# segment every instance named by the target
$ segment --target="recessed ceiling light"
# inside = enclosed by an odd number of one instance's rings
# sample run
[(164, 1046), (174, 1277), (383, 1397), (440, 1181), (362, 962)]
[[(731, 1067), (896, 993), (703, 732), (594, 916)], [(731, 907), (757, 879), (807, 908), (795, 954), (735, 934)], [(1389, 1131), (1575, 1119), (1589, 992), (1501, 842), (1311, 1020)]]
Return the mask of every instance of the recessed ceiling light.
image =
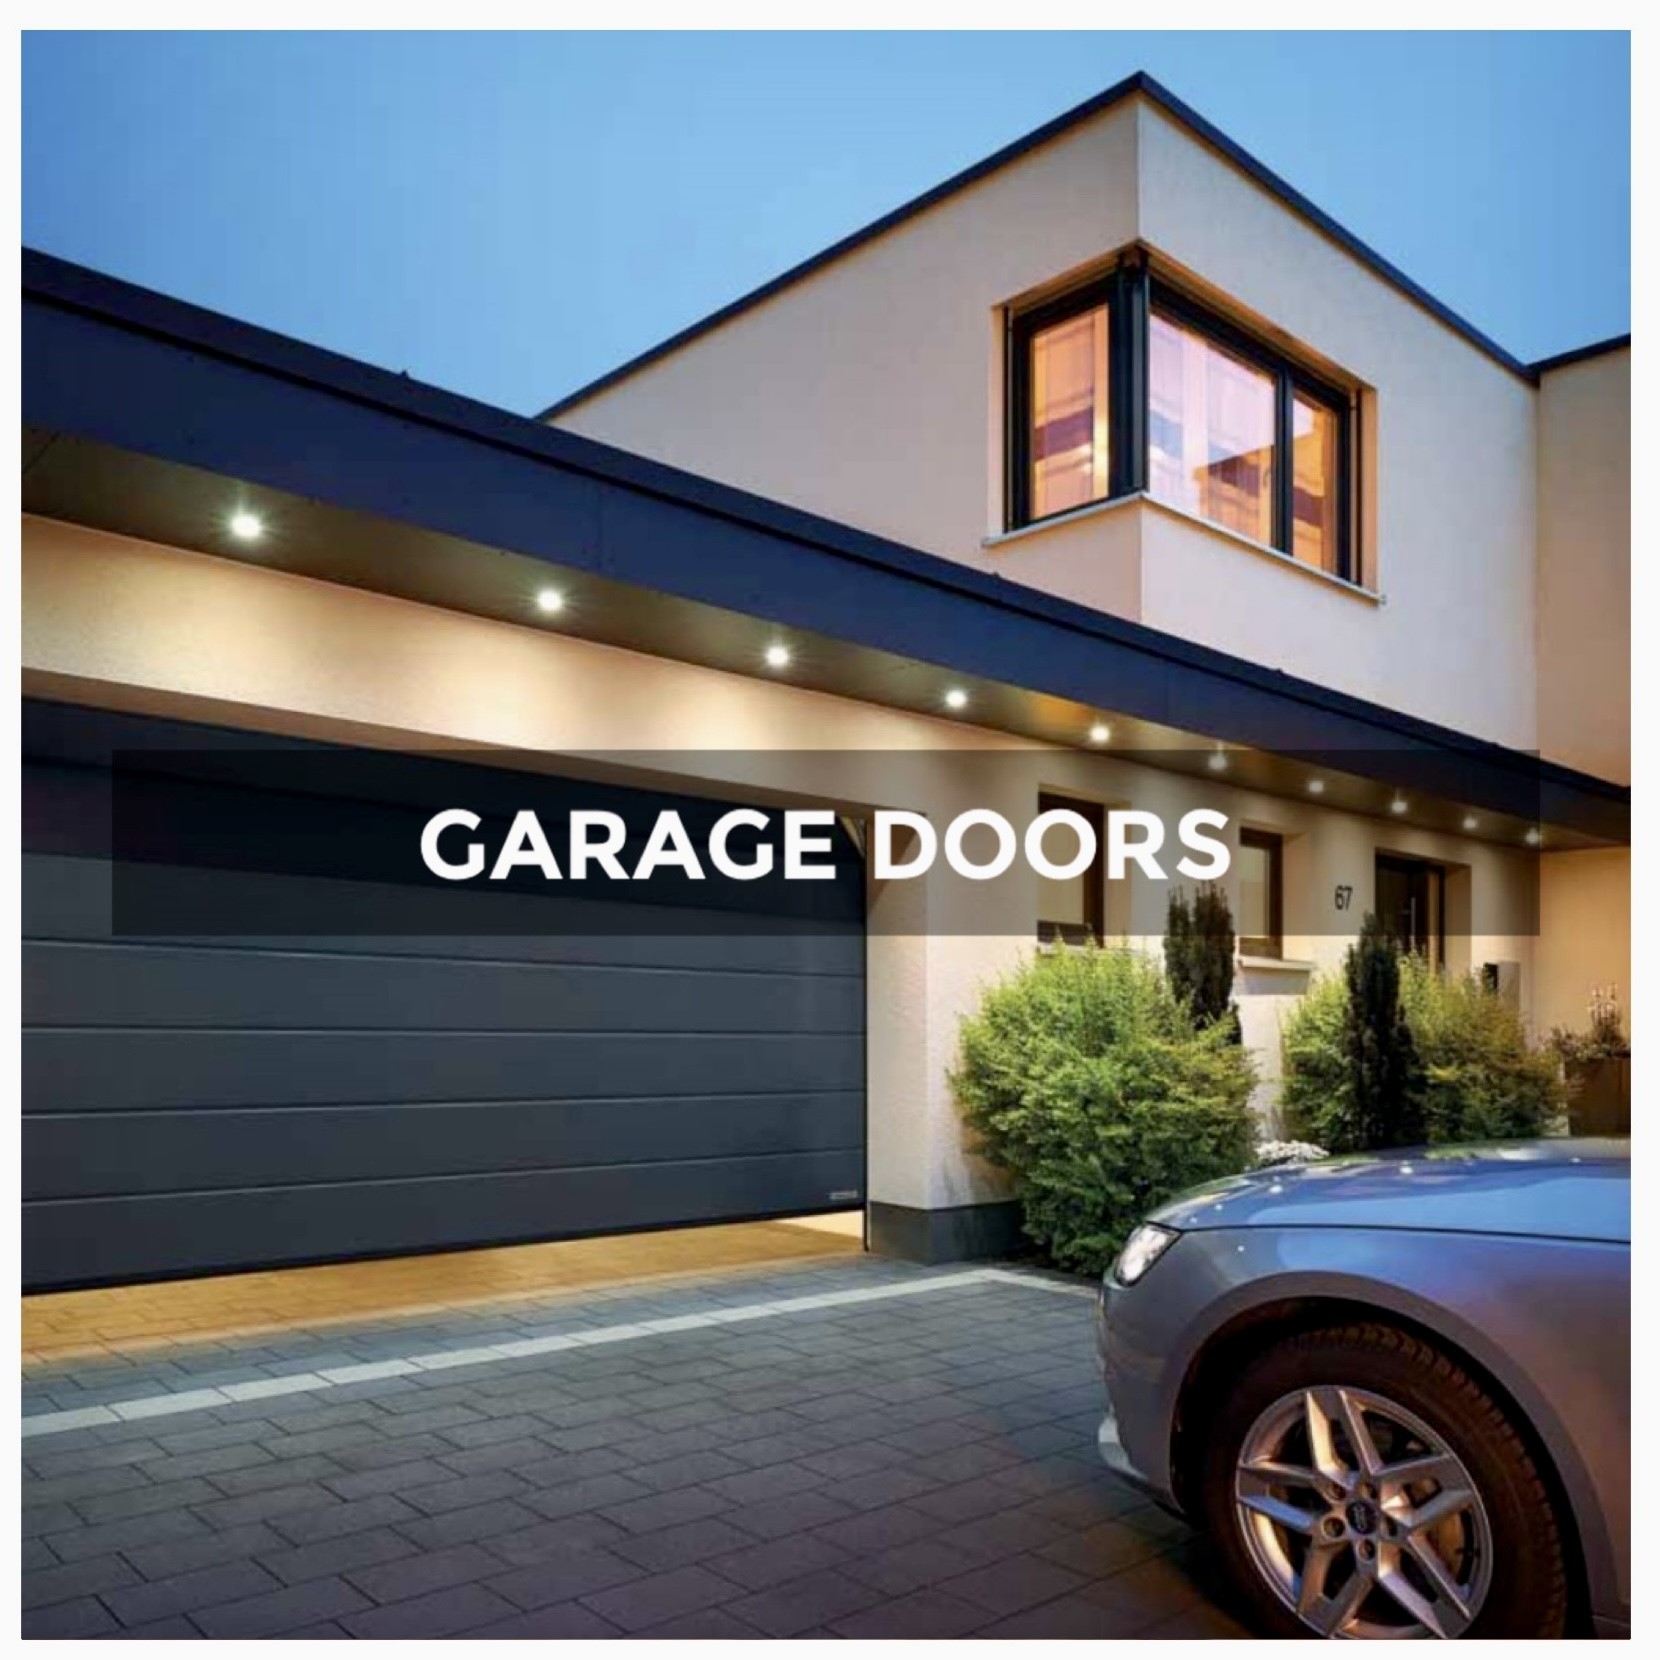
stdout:
[(239, 540), (250, 542), (259, 540), (264, 532), (264, 522), (260, 516), (248, 510), (243, 509), (233, 512), (229, 520), (230, 533)]
[(1105, 744), (1110, 741), (1111, 733), (1109, 726), (1098, 722), (1091, 726), (1088, 735), (1089, 741), (1093, 744)]
[(788, 667), (791, 661), (791, 654), (788, 648), (781, 643), (772, 643), (766, 649), (764, 655), (767, 666), (775, 670), (781, 670)]
[(1542, 841), (1542, 832), (1536, 827), (1530, 827), (1526, 833), (1524, 839), (1529, 846), (1538, 846)]
[(1390, 802), (1390, 810), (1393, 814), (1400, 815), (1405, 814), (1408, 809), (1408, 801), (1398, 796)]
[(962, 688), (952, 687), (945, 692), (944, 703), (949, 709), (958, 710), (965, 708), (968, 702), (968, 694)]
[(537, 608), (542, 612), (549, 615), (559, 613), (564, 607), (565, 601), (562, 592), (553, 588), (542, 588), (535, 596)]
[(1307, 787), (1308, 793), (1315, 795), (1322, 795), (1325, 790), (1325, 782), (1318, 778), (1308, 780)]
[(1229, 761), (1226, 752), (1221, 749), (1217, 749), (1209, 756), (1206, 764), (1211, 771), (1222, 772), (1228, 769)]
[(1479, 822), (1476, 816), (1472, 814), (1466, 814), (1462, 821), (1462, 829), (1467, 832), (1474, 832), (1479, 826)]

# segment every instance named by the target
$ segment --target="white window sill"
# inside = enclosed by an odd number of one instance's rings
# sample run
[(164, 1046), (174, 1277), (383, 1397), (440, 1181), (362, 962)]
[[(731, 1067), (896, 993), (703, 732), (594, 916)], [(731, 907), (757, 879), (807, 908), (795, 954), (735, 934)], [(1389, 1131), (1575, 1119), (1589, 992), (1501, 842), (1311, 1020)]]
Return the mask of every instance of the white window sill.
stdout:
[(1237, 963), (1240, 968), (1253, 973), (1282, 973), (1290, 975), (1308, 975), (1316, 971), (1317, 965), (1311, 960), (1243, 955), (1238, 956)]
[(1078, 522), (1097, 518), (1141, 504), (1264, 558), (1270, 559), (1283, 567), (1371, 605), (1381, 607), (1388, 602), (1384, 593), (1299, 561), (1287, 553), (1145, 493), (1141, 492), (1095, 503), (982, 539), (982, 549), (996, 550)]

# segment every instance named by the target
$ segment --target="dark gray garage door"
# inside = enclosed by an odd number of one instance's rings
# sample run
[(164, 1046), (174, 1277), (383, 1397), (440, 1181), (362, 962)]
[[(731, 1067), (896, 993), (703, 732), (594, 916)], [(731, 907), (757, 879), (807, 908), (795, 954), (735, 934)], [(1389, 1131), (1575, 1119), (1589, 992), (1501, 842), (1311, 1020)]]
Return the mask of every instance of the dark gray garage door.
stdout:
[[(138, 937), (113, 925), (107, 757), (111, 747), (189, 742), (199, 729), (25, 703), (23, 1154), (25, 1289), (39, 1289), (846, 1208), (864, 1197), (864, 948), (862, 882), (843, 881), (807, 927), (791, 916), (699, 917), (683, 911), (659, 934), (648, 911), (620, 918), (600, 900), (574, 913), (529, 890), (483, 896), (422, 893), (335, 869), (302, 873), (150, 866), (146, 881), (174, 882), (184, 923)], [(223, 898), (242, 913), (329, 918), (317, 932), (188, 930), (188, 918), (213, 914)], [(268, 811), (240, 785), (232, 802), (218, 789), (212, 811)], [(370, 810), (343, 792), (328, 821), (350, 826)], [(390, 906), (428, 931), (381, 932)], [(512, 781), (528, 806), (546, 779)]]

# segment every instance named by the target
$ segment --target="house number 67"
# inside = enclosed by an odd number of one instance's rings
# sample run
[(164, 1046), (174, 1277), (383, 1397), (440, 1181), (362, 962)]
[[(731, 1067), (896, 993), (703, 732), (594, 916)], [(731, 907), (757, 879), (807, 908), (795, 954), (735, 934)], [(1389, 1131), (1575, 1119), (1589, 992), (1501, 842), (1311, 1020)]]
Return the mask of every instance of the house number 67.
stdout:
[(1335, 906), (1338, 911), (1347, 911), (1350, 907), (1354, 890), (1352, 885), (1340, 884), (1335, 887), (1334, 894)]

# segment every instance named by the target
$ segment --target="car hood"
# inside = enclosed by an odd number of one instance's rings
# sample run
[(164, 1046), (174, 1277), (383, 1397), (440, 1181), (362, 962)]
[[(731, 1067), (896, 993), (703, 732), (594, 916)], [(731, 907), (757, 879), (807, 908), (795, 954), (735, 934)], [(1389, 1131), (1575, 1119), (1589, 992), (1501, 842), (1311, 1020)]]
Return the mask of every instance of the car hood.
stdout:
[(1225, 1228), (1344, 1227), (1497, 1234), (1629, 1242), (1629, 1140), (1554, 1139), (1478, 1146), (1422, 1148), (1333, 1159), (1310, 1165), (1279, 1167), (1221, 1181), (1190, 1191), (1151, 1215), (1151, 1220), (1182, 1231)]

